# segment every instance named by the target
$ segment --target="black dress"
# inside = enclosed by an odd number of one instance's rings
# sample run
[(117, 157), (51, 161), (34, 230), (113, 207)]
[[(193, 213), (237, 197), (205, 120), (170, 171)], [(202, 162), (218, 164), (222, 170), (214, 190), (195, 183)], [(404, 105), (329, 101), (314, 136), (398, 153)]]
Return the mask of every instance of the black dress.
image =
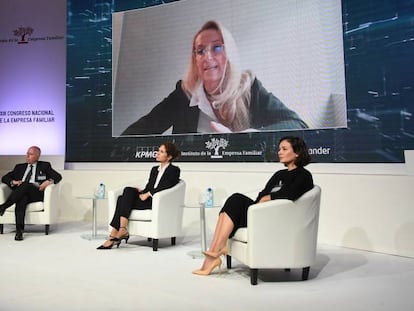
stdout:
[(225, 212), (231, 219), (234, 225), (234, 229), (230, 235), (231, 238), (239, 227), (247, 227), (247, 211), (250, 205), (257, 203), (264, 196), (270, 194), (272, 200), (277, 199), (281, 199), (296, 200), (306, 192), (313, 188), (313, 179), (311, 173), (303, 167), (299, 167), (290, 171), (286, 169), (278, 171), (270, 178), (265, 187), (258, 195), (255, 201), (240, 193), (232, 194), (226, 201), (220, 213)]

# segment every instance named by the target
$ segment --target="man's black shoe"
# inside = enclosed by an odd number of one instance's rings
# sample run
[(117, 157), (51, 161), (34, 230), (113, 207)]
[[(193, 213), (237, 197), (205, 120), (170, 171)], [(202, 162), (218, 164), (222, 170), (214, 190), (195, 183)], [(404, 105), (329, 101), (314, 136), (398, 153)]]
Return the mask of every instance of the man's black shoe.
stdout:
[(22, 241), (23, 239), (23, 233), (21, 232), (16, 232), (15, 239), (17, 241)]

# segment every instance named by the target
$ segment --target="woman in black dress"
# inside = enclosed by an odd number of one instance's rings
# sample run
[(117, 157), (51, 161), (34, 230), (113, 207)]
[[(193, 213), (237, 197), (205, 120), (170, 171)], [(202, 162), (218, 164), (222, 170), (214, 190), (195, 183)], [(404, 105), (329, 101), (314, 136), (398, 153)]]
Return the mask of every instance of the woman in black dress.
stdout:
[(195, 274), (202, 275), (208, 275), (217, 267), (221, 267), (221, 261), (220, 256), (228, 254), (226, 246), (228, 238), (233, 236), (239, 227), (247, 227), (247, 211), (250, 205), (277, 199), (281, 199), (296, 200), (306, 192), (313, 188), (313, 179), (311, 173), (303, 167), (310, 163), (310, 158), (306, 144), (301, 138), (297, 137), (288, 136), (282, 138), (279, 142), (279, 149), (278, 154), (280, 162), (285, 165), (287, 169), (277, 171), (270, 179), (263, 190), (259, 193), (255, 201), (244, 195), (239, 193), (235, 193), (228, 198), (220, 212), (213, 239), (208, 251), (204, 252), (205, 259), (201, 268), (192, 272)]

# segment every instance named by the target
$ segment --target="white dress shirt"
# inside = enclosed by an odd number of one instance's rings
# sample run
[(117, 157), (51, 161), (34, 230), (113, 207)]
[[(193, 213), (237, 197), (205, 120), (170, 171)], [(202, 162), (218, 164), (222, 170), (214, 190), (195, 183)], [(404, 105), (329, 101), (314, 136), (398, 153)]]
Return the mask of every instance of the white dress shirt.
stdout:
[[(36, 172), (37, 162), (32, 164), (33, 165), (32, 170), (32, 174), (30, 178), (29, 183), (35, 183)], [(28, 175), (31, 168), (31, 164), (28, 164), (25, 172), (22, 179), (24, 181), (27, 175)]]
[(205, 94), (202, 83), (196, 88), (194, 93), (192, 95), (190, 102), (190, 107), (198, 106), (199, 110), (200, 110), (197, 131), (201, 133), (211, 133), (212, 131), (210, 124), (210, 121), (219, 122), (214, 112), (212, 107)]

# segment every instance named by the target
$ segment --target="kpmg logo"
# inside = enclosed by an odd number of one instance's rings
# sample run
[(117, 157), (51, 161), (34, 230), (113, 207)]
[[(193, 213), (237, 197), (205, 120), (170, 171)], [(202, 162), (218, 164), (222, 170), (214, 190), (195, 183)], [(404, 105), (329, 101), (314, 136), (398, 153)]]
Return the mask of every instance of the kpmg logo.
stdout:
[(18, 42), (18, 44), (26, 44), (28, 43), (27, 36), (31, 36), (34, 31), (34, 29), (30, 27), (20, 27), (12, 32), (15, 34), (13, 35), (19, 37), (20, 39)]
[(135, 153), (134, 157), (137, 159), (147, 159), (152, 158), (150, 159), (156, 158), (157, 152), (158, 151), (144, 150), (137, 150)]
[(224, 149), (229, 145), (229, 141), (223, 138), (217, 139), (219, 138), (211, 138), (211, 140), (206, 142), (205, 141), (206, 148), (210, 150), (214, 150), (214, 152), (211, 156), (211, 158), (223, 158), (222, 152), (220, 155), (219, 153), (220, 149)]

